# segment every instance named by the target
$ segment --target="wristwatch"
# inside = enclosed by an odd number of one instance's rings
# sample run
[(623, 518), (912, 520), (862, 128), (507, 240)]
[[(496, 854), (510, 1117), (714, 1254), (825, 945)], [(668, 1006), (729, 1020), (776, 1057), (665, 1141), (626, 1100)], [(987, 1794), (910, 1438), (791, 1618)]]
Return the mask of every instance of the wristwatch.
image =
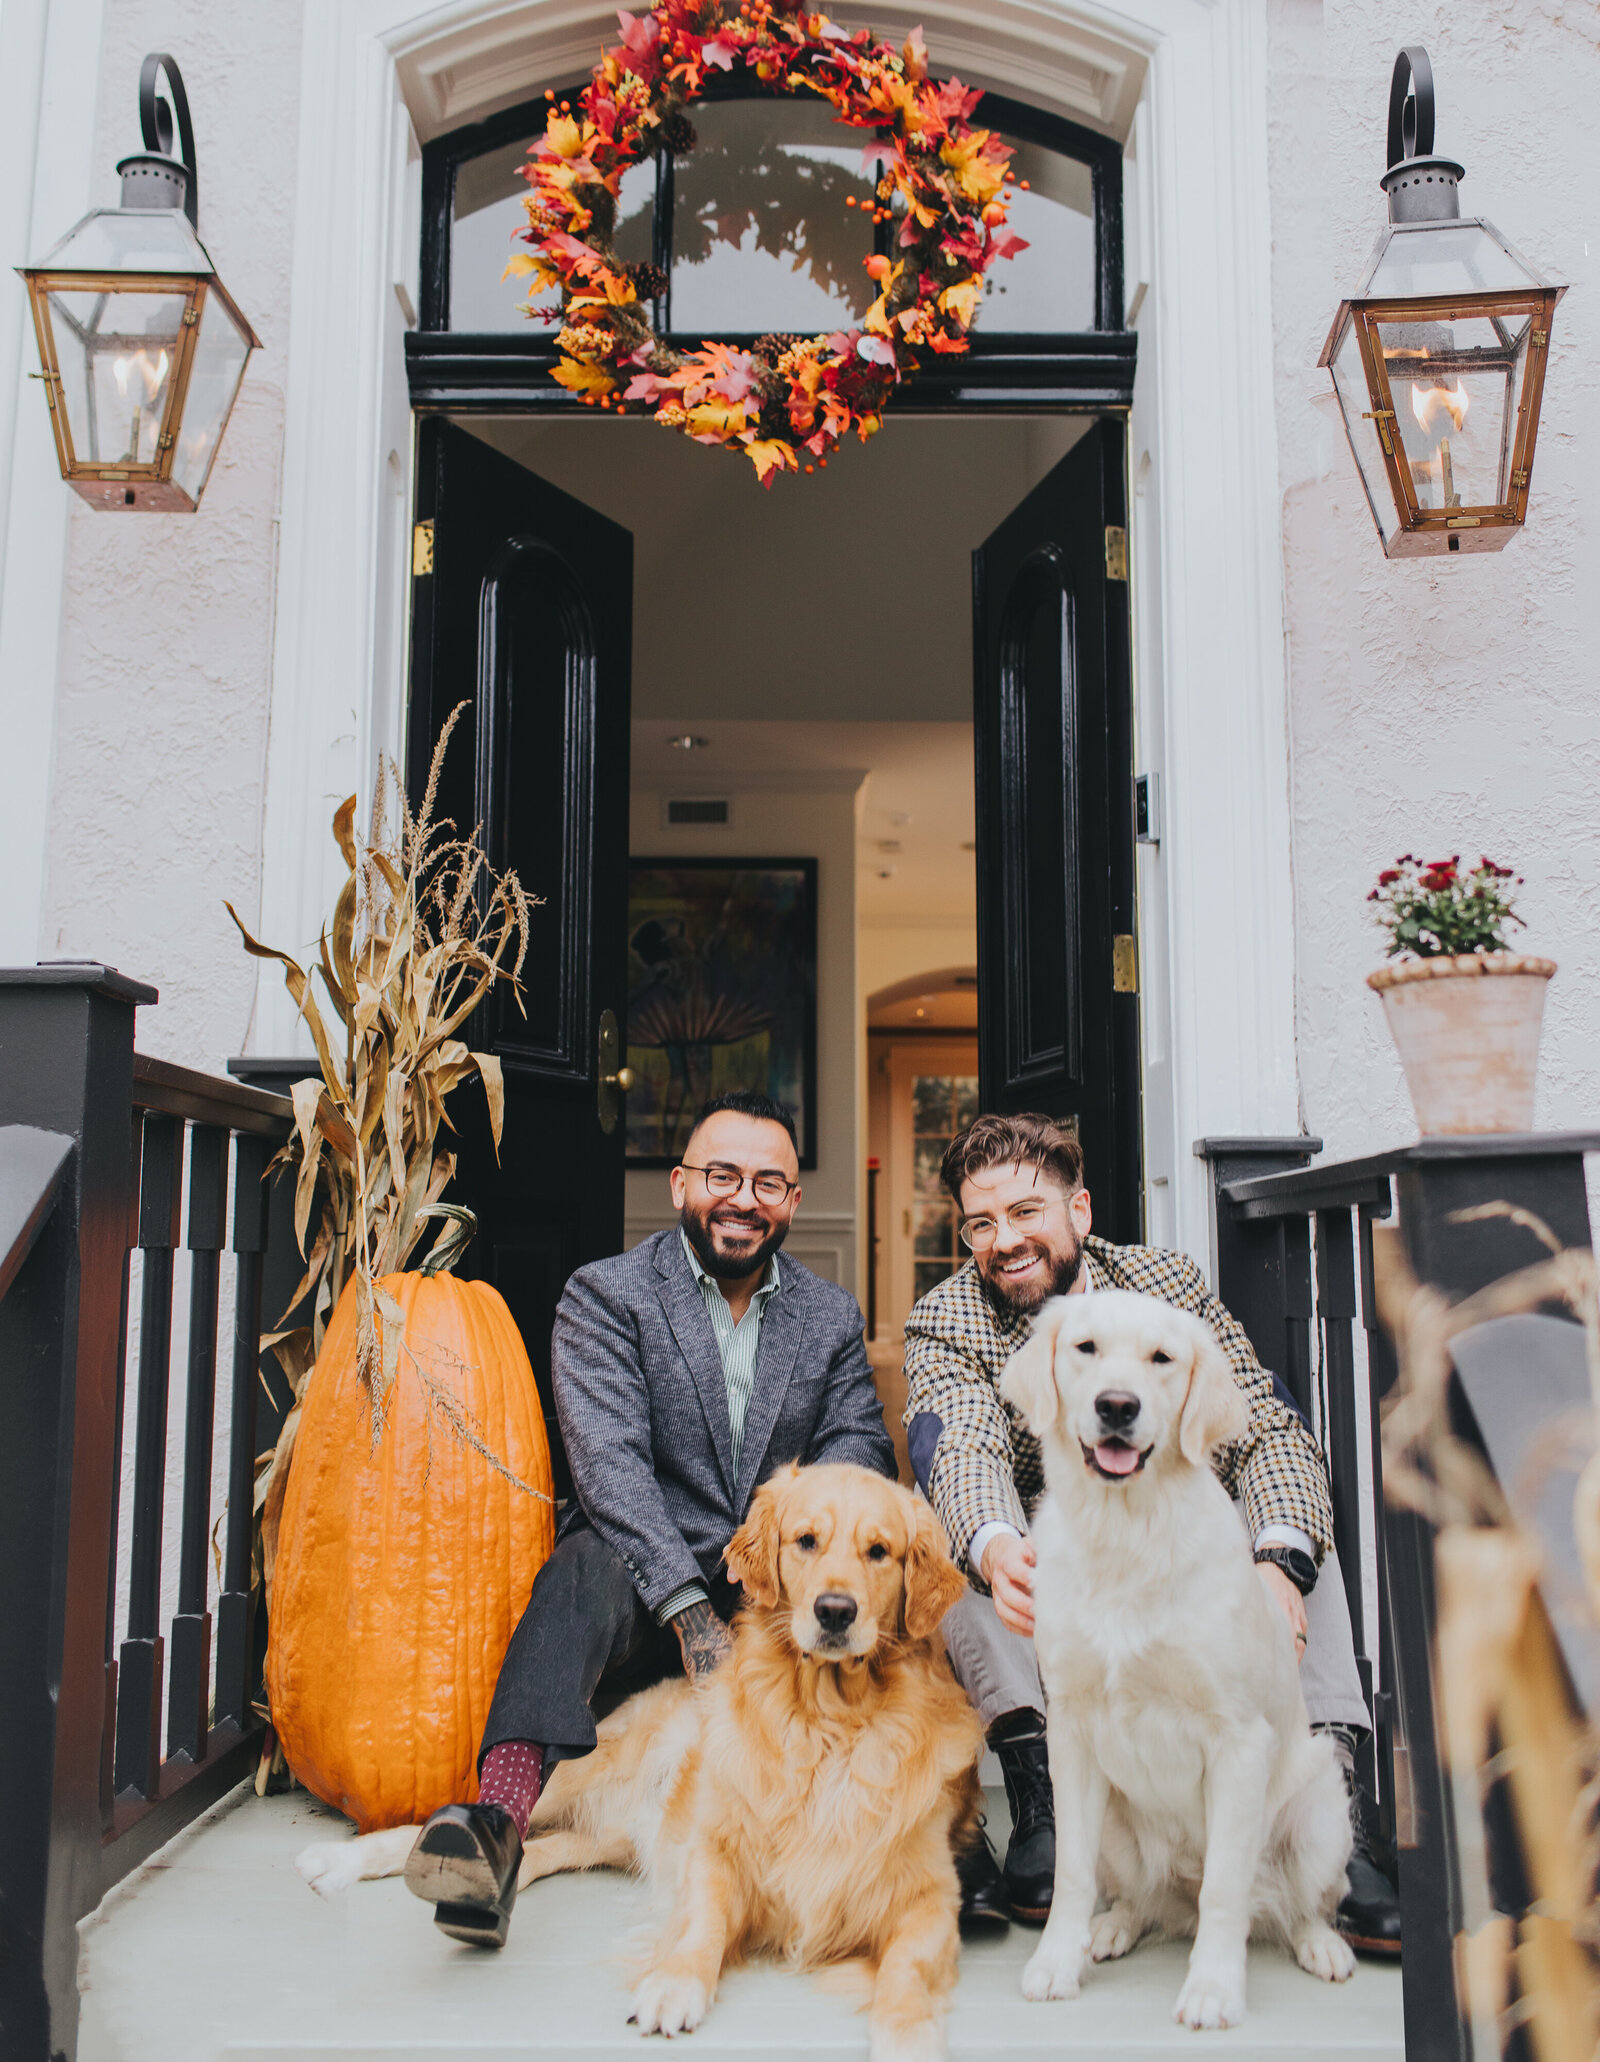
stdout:
[(1318, 1580), (1318, 1568), (1311, 1556), (1297, 1548), (1279, 1544), (1272, 1544), (1257, 1549), (1253, 1557), (1257, 1563), (1268, 1562), (1280, 1569), (1296, 1587), (1302, 1596), (1309, 1595)]

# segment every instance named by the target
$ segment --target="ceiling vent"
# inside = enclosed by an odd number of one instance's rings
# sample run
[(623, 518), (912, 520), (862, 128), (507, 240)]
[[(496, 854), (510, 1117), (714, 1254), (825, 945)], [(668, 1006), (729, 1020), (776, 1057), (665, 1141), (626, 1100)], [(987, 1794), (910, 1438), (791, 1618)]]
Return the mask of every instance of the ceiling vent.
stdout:
[(726, 798), (696, 797), (664, 798), (663, 811), (663, 824), (665, 828), (684, 827), (729, 827), (732, 820), (731, 801)]

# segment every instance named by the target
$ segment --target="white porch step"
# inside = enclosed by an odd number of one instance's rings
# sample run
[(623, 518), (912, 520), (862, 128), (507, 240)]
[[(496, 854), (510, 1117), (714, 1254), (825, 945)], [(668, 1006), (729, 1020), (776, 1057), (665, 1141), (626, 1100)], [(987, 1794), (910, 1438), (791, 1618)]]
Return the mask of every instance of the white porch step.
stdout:
[[(507, 1948), (495, 1956), (450, 1944), (398, 1880), (360, 1884), (337, 1902), (319, 1901), (293, 1872), (293, 1856), (312, 1838), (337, 1837), (342, 1822), (300, 1793), (262, 1801), (242, 1790), (123, 1885), (83, 1927), (81, 2062), (436, 2062), (448, 2057), (468, 2062), (640, 2062), (640, 2040), (625, 2023), (628, 1937), (646, 1913), (641, 1887), (608, 1874), (549, 1878), (519, 1899)], [(1252, 1950), (1249, 2020), (1230, 2034), (1189, 2035), (1169, 2019), (1187, 1953), (1182, 1943), (1153, 1943), (1091, 1973), (1079, 2001), (1034, 2006), (1021, 1999), (1017, 1978), (1036, 1935), (1015, 1927), (1006, 1939), (966, 1948), (950, 2024), (952, 2062), (1013, 2062), (1031, 2055), (1083, 2054), (1126, 2062), (1170, 2062), (1175, 2054), (1304, 2062), (1404, 2062), (1398, 1968), (1366, 1962), (1348, 1986), (1323, 1988), (1278, 1951)], [(727, 1976), (713, 2012), (683, 2053), (770, 2062), (866, 2056), (866, 2024), (850, 2003), (813, 1979), (758, 1965)], [(1004, 1797), (992, 1797), (991, 1825), (1004, 1829)]]

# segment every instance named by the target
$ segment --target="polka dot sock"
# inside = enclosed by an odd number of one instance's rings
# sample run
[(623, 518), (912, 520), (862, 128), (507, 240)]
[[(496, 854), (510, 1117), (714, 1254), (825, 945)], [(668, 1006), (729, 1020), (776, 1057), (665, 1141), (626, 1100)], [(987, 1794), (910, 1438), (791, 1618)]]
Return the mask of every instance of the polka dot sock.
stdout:
[(527, 1740), (502, 1741), (490, 1749), (484, 1760), (480, 1778), (478, 1802), (498, 1805), (512, 1817), (520, 1836), (525, 1836), (529, 1819), (540, 1794), (543, 1780), (543, 1748)]

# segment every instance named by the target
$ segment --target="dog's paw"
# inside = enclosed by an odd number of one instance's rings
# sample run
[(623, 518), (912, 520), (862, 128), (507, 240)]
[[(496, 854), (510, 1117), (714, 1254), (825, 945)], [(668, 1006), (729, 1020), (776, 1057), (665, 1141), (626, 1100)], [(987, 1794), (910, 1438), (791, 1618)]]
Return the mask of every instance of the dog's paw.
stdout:
[(1348, 1943), (1322, 1920), (1309, 1922), (1295, 1941), (1295, 1954), (1300, 1966), (1315, 1977), (1328, 1982), (1345, 1982), (1355, 1973), (1356, 1958)]
[(1245, 1986), (1242, 1968), (1237, 1971), (1219, 1968), (1191, 1969), (1173, 2009), (1173, 2018), (1179, 2023), (1194, 2030), (1211, 2030), (1237, 2026), (1246, 2018)]
[(643, 2036), (658, 2033), (668, 2037), (693, 2031), (703, 2020), (711, 2004), (711, 1994), (700, 1978), (687, 1973), (665, 1970), (648, 1973), (635, 1988), (632, 2021)]
[(1045, 1938), (1023, 1969), (1021, 1981), (1022, 1995), (1030, 2001), (1076, 1998), (1079, 1994), (1083, 1949), (1081, 1941), (1070, 1946), (1051, 1942)]
[(1105, 1911), (1096, 1915), (1090, 1925), (1089, 1952), (1092, 1959), (1097, 1962), (1121, 1958), (1133, 1948), (1140, 1936), (1132, 1909), (1127, 1903), (1116, 1901)]
[(301, 1851), (295, 1861), (296, 1870), (314, 1892), (325, 1898), (337, 1897), (362, 1878), (361, 1860), (356, 1841), (314, 1843)]
[(941, 2019), (927, 2019), (908, 2024), (893, 2025), (874, 2023), (870, 2029), (869, 2062), (945, 2062), (948, 2050), (943, 2023)]

